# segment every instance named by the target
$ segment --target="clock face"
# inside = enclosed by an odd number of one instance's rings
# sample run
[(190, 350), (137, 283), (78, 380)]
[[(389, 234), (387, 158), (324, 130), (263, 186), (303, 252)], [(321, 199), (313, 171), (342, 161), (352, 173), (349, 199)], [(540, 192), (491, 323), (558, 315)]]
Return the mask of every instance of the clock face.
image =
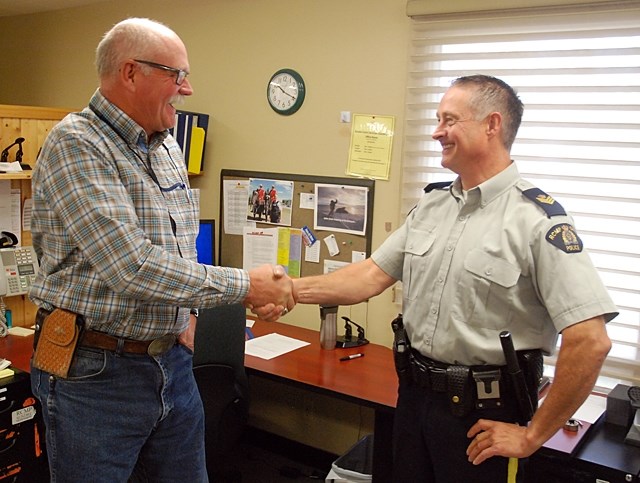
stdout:
[(296, 112), (301, 106), (305, 97), (305, 85), (301, 76), (296, 72), (290, 69), (281, 69), (272, 76), (267, 87), (267, 95), (268, 101), (273, 110), (282, 115), (290, 115)]

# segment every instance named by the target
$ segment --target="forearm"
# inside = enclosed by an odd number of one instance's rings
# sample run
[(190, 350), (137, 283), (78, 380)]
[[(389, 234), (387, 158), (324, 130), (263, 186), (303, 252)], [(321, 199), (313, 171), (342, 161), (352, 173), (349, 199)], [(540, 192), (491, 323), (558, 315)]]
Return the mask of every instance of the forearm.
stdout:
[(551, 437), (565, 424), (566, 420), (572, 417), (591, 392), (598, 376), (602, 365), (611, 346), (611, 342), (607, 336), (603, 319), (599, 317), (576, 325), (585, 324), (583, 334), (576, 337), (577, 326), (566, 329), (563, 335), (563, 342), (558, 356), (553, 383), (543, 403), (534, 416), (527, 432), (531, 442), (539, 447)]
[(294, 280), (297, 302), (307, 304), (323, 304), (350, 305), (361, 302), (380, 293), (396, 281), (379, 268), (370, 258), (362, 262), (354, 263), (326, 275), (299, 278)]

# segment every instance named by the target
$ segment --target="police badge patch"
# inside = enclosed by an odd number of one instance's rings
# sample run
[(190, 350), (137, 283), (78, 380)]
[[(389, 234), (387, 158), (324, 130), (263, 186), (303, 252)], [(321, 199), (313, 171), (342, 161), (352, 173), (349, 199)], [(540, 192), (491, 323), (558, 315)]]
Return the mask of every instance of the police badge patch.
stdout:
[(561, 223), (553, 226), (547, 233), (545, 238), (553, 245), (567, 253), (577, 253), (581, 252), (583, 248), (583, 244), (581, 240), (578, 236), (573, 226), (566, 223)]

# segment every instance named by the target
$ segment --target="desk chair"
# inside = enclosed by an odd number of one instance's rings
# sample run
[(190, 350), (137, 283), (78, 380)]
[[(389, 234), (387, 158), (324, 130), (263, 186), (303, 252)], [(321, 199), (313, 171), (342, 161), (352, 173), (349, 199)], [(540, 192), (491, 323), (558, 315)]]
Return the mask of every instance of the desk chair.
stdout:
[(247, 421), (249, 404), (248, 379), (245, 372), (244, 361), (246, 314), (245, 308), (239, 303), (200, 310), (195, 336), (193, 366), (194, 375), (203, 401), (205, 416), (205, 444), (208, 474), (211, 482), (241, 481), (238, 465), (238, 443)]

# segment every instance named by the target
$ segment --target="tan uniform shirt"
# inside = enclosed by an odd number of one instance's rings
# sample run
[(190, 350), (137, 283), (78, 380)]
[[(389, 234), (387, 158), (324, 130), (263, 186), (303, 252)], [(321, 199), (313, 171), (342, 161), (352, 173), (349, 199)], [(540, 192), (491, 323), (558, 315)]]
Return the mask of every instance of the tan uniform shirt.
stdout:
[[(522, 194), (533, 185), (521, 178), (514, 162), (507, 169), (475, 188), (463, 193), (458, 179), (450, 188), (432, 190), (424, 195), (403, 226), (390, 236), (371, 257), (388, 275), (403, 281), (403, 316), (412, 346), (424, 355), (445, 363), (476, 364), (505, 364), (498, 334), (505, 329), (511, 332), (516, 350), (541, 348), (545, 354), (553, 353), (559, 332), (571, 325), (602, 314), (609, 321), (618, 314), (615, 307), (573, 227), (573, 221), (555, 201), (543, 194), (535, 202)], [(550, 217), (545, 209), (561, 213)]]

